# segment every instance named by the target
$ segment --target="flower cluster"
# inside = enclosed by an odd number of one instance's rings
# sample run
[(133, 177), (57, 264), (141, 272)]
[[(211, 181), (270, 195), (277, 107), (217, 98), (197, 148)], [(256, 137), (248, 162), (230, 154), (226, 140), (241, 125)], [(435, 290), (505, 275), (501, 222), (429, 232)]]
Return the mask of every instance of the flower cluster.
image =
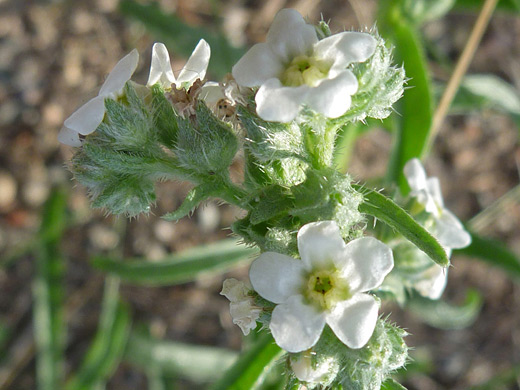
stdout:
[[(435, 236), (447, 251), (467, 245), (470, 239), (462, 224), (444, 206), (437, 178), (428, 178), (418, 160), (412, 160), (404, 167), (413, 198), (416, 222), (403, 212), (409, 225), (383, 220), (393, 227), (402, 227), (390, 238), (375, 231), (374, 237), (364, 234), (366, 206), (371, 202), (348, 175), (339, 172), (333, 163), (337, 137), (350, 123), (369, 117), (383, 119), (391, 113), (393, 103), (401, 96), (405, 79), (404, 70), (392, 65), (391, 51), (377, 33), (345, 32), (331, 35), (328, 27), (319, 29), (307, 23), (296, 10), (284, 9), (277, 14), (264, 42), (251, 47), (222, 82), (206, 81), (211, 47), (202, 39), (178, 75), (173, 73), (167, 48), (161, 42), (153, 45), (148, 81), (142, 86), (130, 80), (140, 60), (135, 49), (118, 62), (95, 97), (75, 111), (65, 122), (58, 138), (63, 143), (77, 147), (71, 165), (75, 178), (88, 188), (94, 207), (103, 207), (112, 213), (133, 216), (150, 211), (156, 198), (155, 183), (164, 180), (184, 180), (194, 185), (178, 209), (163, 216), (167, 220), (179, 220), (209, 198), (217, 197), (246, 211), (230, 228), (246, 243), (263, 251), (251, 264), (249, 274), (252, 290), (236, 279), (225, 279), (221, 294), (229, 299), (232, 321), (247, 335), (260, 324), (269, 329), (276, 343), (288, 353), (289, 380), (315, 387), (352, 388), (353, 383), (377, 390), (393, 370), (403, 366), (407, 358), (406, 333), (378, 315), (385, 284), (400, 270), (402, 250), (393, 243), (405, 241), (399, 234), (415, 228), (446, 264), (444, 253), (431, 237)], [(419, 254), (413, 254), (411, 263), (423, 261), (426, 265), (401, 284), (431, 298), (439, 297), (445, 285), (445, 271), (406, 240)], [(243, 180), (231, 180), (230, 169), (233, 162), (243, 163)], [(379, 205), (398, 207), (385, 198)]]

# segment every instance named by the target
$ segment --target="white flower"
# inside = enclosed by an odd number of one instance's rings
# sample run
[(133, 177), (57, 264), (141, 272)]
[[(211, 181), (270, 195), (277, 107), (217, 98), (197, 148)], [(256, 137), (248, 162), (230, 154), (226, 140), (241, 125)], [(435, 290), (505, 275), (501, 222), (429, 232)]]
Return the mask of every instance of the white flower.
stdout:
[(352, 63), (365, 61), (375, 52), (376, 40), (369, 34), (357, 32), (344, 32), (319, 40), (314, 27), (305, 23), (303, 18), (297, 11), (290, 9), (283, 9), (276, 15), (267, 35), (267, 42), (254, 45), (238, 62), (232, 69), (232, 73), (238, 84), (247, 87), (260, 87), (255, 97), (258, 115), (268, 121), (289, 122), (297, 116), (301, 105), (307, 105), (312, 109), (328, 117), (333, 118), (341, 116), (350, 108), (352, 95), (358, 90), (358, 82), (353, 73), (345, 67)]
[(296, 377), (301, 381), (313, 384), (326, 382), (329, 378), (334, 377), (338, 370), (338, 368), (333, 359), (329, 357), (317, 364), (313, 364), (312, 359), (312, 353), (306, 351), (297, 356), (291, 356), (290, 363), (292, 369)]
[(339, 339), (350, 348), (361, 348), (368, 342), (375, 328), (378, 312), (378, 304), (373, 296), (363, 293), (380, 286), (384, 278), (393, 267), (393, 256), (389, 247), (372, 237), (360, 238), (345, 244), (341, 236), (339, 228), (333, 220), (306, 224), (297, 232), (298, 247), (301, 260), (294, 259), (288, 256), (272, 252), (265, 252), (252, 263), (250, 271), (251, 283), (260, 296), (277, 304), (272, 313), (270, 329), (277, 344), (288, 352), (299, 352), (311, 348), (318, 340), (326, 322)]
[(178, 88), (188, 89), (192, 85), (195, 80), (199, 79), (203, 80), (206, 74), (211, 52), (209, 44), (202, 38), (199, 42), (177, 78), (175, 78), (171, 67), (169, 55), (166, 46), (162, 43), (154, 43), (152, 50), (152, 57), (150, 71), (147, 86), (149, 87), (157, 83), (166, 89), (170, 89), (172, 84), (176, 84)]
[(412, 284), (413, 287), (420, 295), (433, 300), (439, 299), (444, 291), (447, 284), (448, 270), (435, 263), (430, 267), (416, 275)]
[(225, 77), (223, 82), (219, 83), (211, 81), (207, 82), (203, 85), (199, 96), (205, 103), (205, 104), (215, 112), (219, 118), (228, 118), (233, 116), (235, 112), (235, 106), (238, 104), (246, 105), (246, 101), (245, 96), (249, 88), (241, 87), (237, 84), (231, 74), (230, 74)]
[[(445, 208), (439, 181), (438, 177), (432, 177), (428, 178), (424, 169), (419, 159), (415, 158), (406, 163), (404, 170), (404, 174), (411, 189), (410, 195), (416, 198), (419, 203), (423, 205), (426, 211), (431, 214), (433, 220), (433, 224), (427, 222), (426, 227), (433, 236), (437, 238), (439, 242), (445, 249), (449, 258), (452, 249), (457, 249), (467, 247), (471, 242), (471, 237), (462, 224), (455, 215)], [(432, 265), (414, 277), (413, 288), (423, 296), (434, 300), (440, 298), (447, 284), (448, 270), (435, 263), (432, 260)], [(425, 255), (422, 253), (417, 255)]]
[(230, 311), (233, 323), (239, 326), (243, 333), (243, 334), (247, 336), (251, 330), (256, 328), (256, 322), (261, 312), (261, 308), (255, 306), (252, 297), (248, 294), (249, 290), (244, 283), (232, 278), (224, 280), (223, 288), (220, 294), (223, 295), (230, 300)]
[(455, 215), (445, 208), (440, 187), (440, 183), (437, 177), (427, 177), (424, 168), (418, 159), (414, 158), (406, 163), (404, 167), (404, 174), (411, 189), (410, 195), (417, 198), (417, 201), (424, 206), (426, 211), (432, 215), (435, 223), (429, 230), (439, 241), (442, 246), (449, 249), (457, 249), (467, 247), (471, 242), (471, 237), (462, 224)]
[(104, 118), (105, 110), (104, 99), (117, 99), (121, 93), (127, 81), (129, 81), (137, 66), (139, 57), (137, 50), (134, 49), (117, 63), (101, 87), (97, 96), (90, 100), (74, 112), (70, 117), (65, 120), (64, 125), (58, 135), (58, 140), (64, 144), (77, 147), (82, 145), (79, 135), (88, 135), (95, 131)]

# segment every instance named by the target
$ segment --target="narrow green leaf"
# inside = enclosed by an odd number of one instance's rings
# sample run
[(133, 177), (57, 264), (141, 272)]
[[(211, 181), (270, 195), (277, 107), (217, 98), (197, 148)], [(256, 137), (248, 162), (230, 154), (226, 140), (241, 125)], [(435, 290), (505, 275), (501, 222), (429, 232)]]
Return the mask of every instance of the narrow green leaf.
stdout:
[(480, 311), (482, 304), (482, 296), (475, 290), (468, 290), (465, 301), (459, 306), (453, 305), (441, 300), (432, 300), (416, 295), (407, 301), (408, 308), (418, 316), (424, 322), (434, 327), (441, 329), (461, 329), (471, 325), (477, 317)]
[(57, 243), (61, 238), (65, 229), (67, 220), (66, 211), (67, 194), (61, 189), (54, 189), (44, 206), (41, 225), (39, 234), (40, 240), (48, 243), (52, 242)]
[(241, 390), (248, 389), (253, 390), (261, 383), (264, 376), (269, 371), (270, 367), (278, 361), (282, 357), (285, 352), (279, 346), (275, 344), (271, 334), (264, 333), (258, 340), (253, 347), (241, 355), (232, 367), (222, 376), (220, 380), (211, 387), (211, 390)]
[(367, 189), (358, 185), (352, 185), (356, 190), (363, 194), (364, 200), (359, 209), (360, 212), (368, 214), (380, 220), (401, 234), (425, 253), (434, 261), (443, 267), (447, 267), (450, 263), (445, 251), (438, 241), (423, 227), (419, 224), (403, 209), (390, 199), (376, 191)]
[[(502, 0), (497, 2), (497, 10), (506, 12), (510, 13), (511, 11), (520, 12), (520, 0)], [(481, 9), (484, 3), (484, 0), (456, 0), (455, 8), (460, 9), (478, 10)]]
[(503, 244), (497, 240), (481, 237), (474, 233), (471, 233), (472, 241), (468, 247), (461, 249), (455, 250), (453, 254), (460, 254), (465, 256), (474, 257), (484, 261), (505, 271), (507, 275), (519, 282), (520, 282), (520, 257), (511, 251)]
[(44, 207), (41, 226), (38, 238), (38, 244), (35, 250), (36, 275), (33, 281), (33, 321), (36, 351), (36, 357), (37, 385), (39, 390), (55, 390), (61, 386), (64, 364), (63, 357), (65, 333), (65, 328), (63, 310), (63, 286), (64, 264), (59, 252), (59, 244), (62, 237), (66, 222), (66, 194), (60, 190), (54, 190), (51, 194)]
[(406, 21), (400, 11), (398, 0), (382, 2), (379, 22), (381, 26), (381, 31), (383, 35), (391, 40), (395, 46), (395, 53), (397, 61), (403, 63), (406, 75), (409, 79), (404, 95), (397, 107), (399, 114), (399, 126), (389, 166), (388, 179), (397, 182), (403, 194), (408, 194), (409, 188), (403, 173), (403, 168), (407, 161), (415, 157), (420, 158), (425, 154), (432, 120), (432, 95), (429, 76), (423, 48), (418, 31)]
[(151, 262), (141, 259), (135, 259), (128, 261), (112, 258), (98, 257), (93, 260), (94, 267), (120, 277), (127, 282), (144, 285), (155, 286), (180, 284), (193, 280), (203, 273), (214, 272), (229, 268), (238, 263), (250, 259), (259, 253), (257, 249), (239, 245), (236, 239), (228, 239), (220, 242), (190, 249), (180, 254), (173, 255), (159, 262)]
[(150, 368), (146, 370), (148, 389), (149, 390), (174, 390), (177, 388), (174, 377), (163, 375), (163, 373), (158, 370), (152, 369)]
[(236, 352), (220, 348), (205, 346), (199, 346), (176, 342), (167, 341), (155, 339), (140, 332), (133, 331), (131, 334), (125, 354), (125, 360), (136, 366), (141, 368), (146, 371), (151, 367), (155, 370), (164, 375), (186, 378), (196, 383), (203, 383), (213, 381), (217, 378), (234, 363), (238, 355)]
[(494, 75), (488, 74), (475, 74), (466, 76), (461, 83), (461, 87), (455, 97), (450, 111), (451, 113), (466, 112), (470, 110), (475, 111), (486, 108), (490, 108), (499, 110), (517, 117), (520, 115), (520, 96), (516, 88), (504, 80)]
[(387, 379), (382, 385), (381, 390), (406, 390), (406, 388), (399, 383), (397, 382), (393, 379)]
[(401, 0), (405, 14), (408, 20), (415, 25), (419, 26), (425, 23), (442, 17), (452, 9), (456, 0)]
[(231, 46), (225, 35), (202, 27), (196, 27), (188, 25), (179, 17), (173, 14), (167, 14), (161, 10), (157, 4), (153, 2), (146, 4), (141, 4), (133, 0), (124, 0), (119, 3), (119, 8), (122, 14), (139, 21), (157, 38), (166, 43), (175, 53), (188, 58), (201, 38), (205, 39), (210, 45), (212, 52), (209, 68), (210, 72), (216, 75), (218, 79), (229, 73), (232, 67), (244, 53), (243, 49)]
[(6, 348), (5, 348), (9, 341), (12, 336), (13, 330), (6, 322), (3, 318), (0, 318), (0, 363), (1, 363), (5, 356), (6, 351), (7, 352)]
[(209, 182), (211, 183), (204, 183), (193, 188), (187, 195), (180, 207), (176, 210), (172, 212), (166, 214), (161, 217), (164, 219), (170, 221), (175, 221), (180, 219), (192, 212), (199, 204), (207, 199), (212, 196), (217, 196), (220, 186), (215, 183)]
[(130, 330), (131, 320), (129, 311), (125, 305), (119, 300), (119, 281), (114, 278), (108, 278), (106, 283), (102, 309), (98, 329), (93, 341), (78, 371), (68, 382), (66, 386), (66, 390), (91, 390), (95, 386), (106, 381), (117, 367), (123, 355)]

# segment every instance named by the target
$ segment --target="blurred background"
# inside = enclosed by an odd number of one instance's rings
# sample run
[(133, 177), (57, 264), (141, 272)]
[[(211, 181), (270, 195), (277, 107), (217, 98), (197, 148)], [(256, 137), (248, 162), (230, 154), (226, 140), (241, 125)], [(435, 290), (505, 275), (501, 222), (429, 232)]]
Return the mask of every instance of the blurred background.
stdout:
[[(90, 367), (96, 373), (102, 371), (105, 384), (95, 383), (73, 387), (86, 352), (91, 350), (92, 342), (103, 336), (117, 343), (117, 335), (131, 327), (152, 340), (166, 340), (164, 346), (180, 347), (180, 357), (194, 356), (196, 366), (198, 350), (182, 349), (185, 343), (215, 347), (228, 358), (242, 347), (241, 330), (232, 324), (227, 300), (218, 294), (224, 277), (247, 278), (247, 263), (224, 274), (196, 276), (197, 280), (172, 286), (150, 287), (108, 279), (91, 265), (93, 256), (140, 257), (155, 263), (183, 249), (229, 237), (229, 226), (241, 211), (212, 201), (177, 223), (162, 221), (159, 216), (178, 207), (190, 187), (182, 183), (163, 183), (158, 186), (158, 203), (149, 215), (130, 220), (106, 215), (102, 210), (91, 210), (85, 190), (74, 182), (66, 167), (73, 151), (55, 140), (63, 122), (77, 107), (94, 95), (116, 62), (135, 47), (142, 56), (133, 80), (144, 84), (147, 80), (152, 43), (160, 40), (169, 46), (174, 71), (180, 69), (201, 36), (213, 47), (208, 78), (219, 81), (248, 47), (263, 39), (278, 9), (294, 7), (312, 23), (329, 19), (332, 32), (379, 26), (377, 0), (314, 1), (310, 0), (165, 0), (152, 3), (125, 0), (39, 1), (0, 0), (0, 390), (42, 389), (36, 368), (33, 322), (39, 327), (42, 311), (58, 310), (51, 318), (65, 319), (55, 330), (64, 350), (63, 369), (70, 388), (143, 389), (198, 389), (212, 380), (211, 373), (202, 380), (165, 368), (159, 355), (155, 372), (152, 357), (135, 353), (157, 345), (123, 343), (100, 359), (105, 365)], [(501, 0), (484, 35), (461, 89), (425, 163), (429, 174), (440, 178), (447, 207), (481, 235), (505, 242), (516, 255), (520, 254), (519, 120), (520, 116), (520, 10), (514, 0)], [(398, 325), (408, 330), (414, 363), (400, 377), (409, 389), (520, 389), (520, 290), (514, 264), (500, 268), (456, 254), (444, 298), (453, 304), (454, 315), (477, 315), (475, 321), (461, 329), (438, 329), (424, 323), (420, 317), (391, 304), (383, 308)], [(418, 21), (413, 27), (424, 50), (436, 101), (468, 39), (483, 1), (468, 1), (438, 1), (448, 6), (437, 14), (415, 16)], [(357, 138), (348, 170), (356, 179), (369, 180), (384, 177), (392, 145), (392, 133), (377, 125)], [(120, 329), (99, 335), (102, 328), (110, 289), (118, 291), (129, 319)], [(60, 232), (53, 244), (60, 255), (48, 261), (47, 226), (55, 226)], [(60, 303), (57, 309), (39, 301), (43, 293)], [(461, 328), (460, 324), (440, 324), (445, 328)]]

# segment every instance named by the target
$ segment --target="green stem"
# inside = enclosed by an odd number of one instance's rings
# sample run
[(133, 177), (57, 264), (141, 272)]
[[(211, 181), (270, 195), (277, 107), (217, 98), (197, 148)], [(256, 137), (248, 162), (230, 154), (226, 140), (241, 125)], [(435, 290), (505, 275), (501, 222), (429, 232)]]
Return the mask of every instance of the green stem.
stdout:
[(229, 176), (221, 176), (221, 187), (218, 193), (218, 197), (219, 197), (228, 203), (239, 207), (246, 210), (246, 201), (248, 193), (243, 189), (237, 185), (232, 182)]

